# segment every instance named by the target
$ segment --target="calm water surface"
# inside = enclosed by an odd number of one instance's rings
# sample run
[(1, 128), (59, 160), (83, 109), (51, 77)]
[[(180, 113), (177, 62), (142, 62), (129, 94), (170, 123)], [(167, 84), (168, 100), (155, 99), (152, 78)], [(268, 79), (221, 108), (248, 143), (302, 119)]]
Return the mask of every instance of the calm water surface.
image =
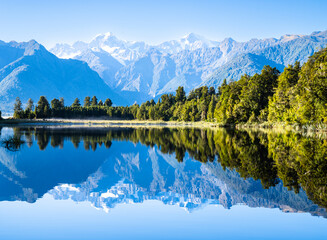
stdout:
[(6, 139), (13, 135), (25, 142), (8, 147), (0, 146), (0, 239), (193, 239), (327, 239), (327, 188), (327, 139), (306, 138), (293, 133), (283, 134), (217, 130), (180, 129), (108, 128), (40, 127), (0, 127), (0, 139)]

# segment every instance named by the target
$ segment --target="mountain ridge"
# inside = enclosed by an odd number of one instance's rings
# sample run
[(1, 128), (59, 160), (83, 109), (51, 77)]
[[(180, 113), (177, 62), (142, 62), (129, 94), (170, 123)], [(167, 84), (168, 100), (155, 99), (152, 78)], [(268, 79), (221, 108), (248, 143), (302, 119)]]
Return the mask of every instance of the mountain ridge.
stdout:
[(1, 109), (4, 113), (12, 112), (14, 99), (19, 96), (24, 104), (30, 97), (36, 102), (41, 95), (46, 95), (48, 99), (64, 97), (69, 105), (77, 96), (81, 100), (88, 95), (95, 95), (100, 99), (111, 98), (116, 105), (130, 105), (136, 103), (140, 104), (153, 98), (157, 100), (161, 95), (174, 92), (179, 86), (183, 86), (187, 94), (193, 89), (205, 85), (219, 87), (223, 80), (238, 80), (242, 74), (252, 75), (260, 72), (263, 66), (268, 64), (282, 71), (288, 65), (298, 61), (302, 63), (315, 52), (327, 45), (327, 31), (316, 31), (309, 35), (286, 34), (280, 38), (252, 39), (246, 42), (238, 42), (229, 37), (220, 42), (207, 39), (199, 35), (192, 33), (177, 40), (166, 41), (155, 46), (139, 41), (131, 41), (121, 40), (111, 33), (99, 34), (88, 43), (78, 41), (71, 45), (67, 44), (59, 44), (49, 52), (40, 44), (34, 40), (20, 43), (13, 41), (6, 43), (0, 40), (0, 97)]
[(13, 105), (16, 97), (20, 97), (21, 101), (25, 104), (30, 97), (36, 103), (41, 95), (45, 95), (49, 101), (53, 98), (65, 97), (66, 103), (71, 104), (76, 97), (79, 97), (81, 101), (86, 96), (91, 96), (95, 95), (101, 99), (110, 98), (119, 103), (120, 97), (107, 85), (103, 81), (96, 72), (90, 69), (87, 63), (73, 59), (60, 59), (48, 51), (34, 40), (28, 42), (22, 43), (11, 42), (6, 44), (2, 44), (0, 48), (0, 52), (11, 51), (13, 57), (8, 61), (5, 54), (0, 56), (0, 63), (3, 63), (0, 69), (0, 102), (3, 112), (9, 113), (13, 111)]
[[(209, 84), (217, 88), (224, 78), (229, 79), (238, 80), (241, 75), (259, 73), (264, 65), (269, 64), (277, 68), (281, 71), (289, 64), (293, 64), (297, 61), (303, 62), (318, 49), (327, 45), (327, 31), (316, 31), (309, 35), (286, 34), (278, 38), (252, 39), (246, 42), (238, 42), (231, 38), (225, 38), (222, 42), (209, 40), (197, 34), (191, 33), (177, 40), (167, 41), (157, 45), (149, 45), (144, 42), (131, 42), (120, 40), (112, 33), (99, 35), (89, 43), (83, 43), (84, 48), (87, 44), (94, 50), (102, 49), (105, 53), (120, 61), (125, 56), (127, 52), (135, 54), (127, 61), (123, 62), (121, 68), (117, 70), (116, 74), (111, 74), (111, 77), (104, 77), (105, 82), (111, 82), (110, 86), (116, 91), (124, 95), (132, 94), (135, 97), (128, 104), (136, 103), (141, 103), (152, 98), (158, 99), (162, 94), (174, 92), (178, 86), (183, 86), (187, 93), (194, 88)], [(99, 73), (100, 77), (103, 73), (93, 65), (91, 68)], [(143, 47), (138, 50), (135, 47), (128, 49), (128, 46), (135, 46), (137, 44)], [(109, 47), (122, 45), (122, 49), (117, 48), (113, 49)], [(89, 63), (87, 58), (79, 57), (79, 59)], [(108, 64), (107, 69), (117, 69)], [(54, 47), (51, 51), (56, 54), (57, 50)], [(157, 60), (153, 59), (156, 50)], [(226, 66), (234, 66), (236, 69), (231, 69)], [(123, 55), (118, 57), (120, 50)], [(59, 57), (63, 54), (59, 51), (58, 55)], [(82, 51), (80, 48), (75, 51)], [(110, 39), (114, 40), (110, 44)], [(96, 41), (101, 44), (96, 45)], [(246, 54), (254, 54), (251, 56)]]

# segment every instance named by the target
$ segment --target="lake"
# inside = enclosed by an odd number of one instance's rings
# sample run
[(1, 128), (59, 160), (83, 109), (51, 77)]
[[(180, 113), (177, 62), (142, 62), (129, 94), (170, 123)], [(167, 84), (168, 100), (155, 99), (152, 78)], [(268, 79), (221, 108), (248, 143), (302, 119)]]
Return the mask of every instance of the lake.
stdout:
[(150, 239), (327, 239), (327, 188), (327, 140), (323, 138), (302, 136), (294, 133), (284, 133), (243, 131), (220, 129), (215, 130), (187, 128), (121, 128), (54, 126), (26, 126), (24, 127), (0, 127), (0, 139), (6, 139), (13, 136), (23, 141), (13, 145), (0, 147), (0, 239)]

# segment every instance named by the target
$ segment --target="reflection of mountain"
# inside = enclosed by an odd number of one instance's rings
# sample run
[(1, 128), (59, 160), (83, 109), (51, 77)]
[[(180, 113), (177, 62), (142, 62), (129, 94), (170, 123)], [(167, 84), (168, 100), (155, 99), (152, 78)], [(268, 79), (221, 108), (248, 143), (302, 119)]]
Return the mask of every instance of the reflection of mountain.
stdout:
[(35, 202), (37, 198), (42, 197), (45, 193), (59, 184), (64, 183), (79, 183), (85, 181), (89, 175), (97, 170), (104, 160), (103, 155), (105, 150), (104, 147), (100, 148), (95, 152), (85, 150), (82, 146), (76, 149), (72, 144), (67, 143), (64, 150), (56, 148), (47, 148), (47, 151), (41, 151), (35, 143), (29, 148), (25, 147), (19, 152), (14, 153), (0, 147), (0, 200), (5, 200), (9, 201), (18, 200), (31, 202)]
[[(314, 215), (326, 216), (326, 212), (311, 201), (300, 187), (307, 191), (309, 197), (322, 206), (325, 206), (324, 186), (326, 175), (323, 171), (314, 171), (313, 167), (324, 170), (326, 164), (315, 165), (325, 154), (321, 140), (302, 138), (296, 135), (294, 140), (291, 135), (278, 136), (240, 132), (233, 132), (192, 129), (126, 129), (36, 127), (30, 128), (14, 128), (14, 135), (23, 137), (26, 141), (19, 152), (10, 152), (0, 148), (0, 200), (19, 200), (33, 202), (48, 191), (58, 199), (70, 198), (76, 201), (90, 201), (95, 207), (107, 210), (121, 203), (135, 203), (150, 199), (156, 199), (168, 204), (178, 205), (190, 211), (206, 204), (220, 204), (227, 208), (237, 204), (245, 204), (251, 207), (259, 207), (278, 208), (284, 211), (299, 212), (309, 212)], [(297, 149), (282, 142), (297, 143)], [(271, 149), (278, 149), (272, 157)], [(306, 165), (296, 165), (304, 161), (305, 156)], [(315, 153), (311, 152), (312, 146), (316, 146)], [(289, 189), (284, 188), (280, 178)], [(286, 150), (281, 147), (286, 146)]]
[[(325, 211), (312, 203), (303, 190), (298, 194), (289, 191), (280, 184), (273, 188), (263, 189), (260, 182), (252, 179), (245, 180), (241, 178), (237, 172), (223, 169), (217, 161), (204, 164), (189, 158), (182, 163), (177, 162), (174, 155), (164, 155), (155, 147), (147, 148), (139, 144), (135, 145), (128, 143), (114, 143), (111, 148), (112, 153), (103, 165), (83, 183), (70, 185), (65, 184), (57, 187), (49, 192), (57, 199), (66, 199), (70, 198), (76, 201), (89, 201), (97, 208), (101, 208), (106, 211), (121, 203), (137, 203), (152, 199), (159, 200), (166, 204), (177, 205), (191, 211), (207, 204), (221, 204), (227, 209), (236, 204), (245, 204), (251, 207), (259, 207), (278, 208), (286, 212), (309, 212), (314, 215), (325, 215)], [(123, 149), (130, 152), (119, 152)]]

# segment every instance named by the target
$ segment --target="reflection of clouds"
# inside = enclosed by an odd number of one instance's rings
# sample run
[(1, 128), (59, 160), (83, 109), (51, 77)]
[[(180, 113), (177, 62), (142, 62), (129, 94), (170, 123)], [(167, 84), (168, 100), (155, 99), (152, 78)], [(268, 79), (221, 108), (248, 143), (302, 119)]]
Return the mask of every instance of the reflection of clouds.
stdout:
[[(0, 148), (0, 164), (7, 169), (8, 169), (11, 174), (13, 174), (18, 177), (22, 178), (26, 178), (25, 174), (17, 169), (16, 165), (17, 153), (14, 154), (10, 152), (3, 148)], [(3, 169), (1, 172), (2, 173), (4, 173)], [(1, 169), (1, 165), (0, 167)]]
[(202, 207), (209, 204), (218, 204), (218, 200), (210, 200), (202, 199), (191, 194), (183, 196), (179, 194), (171, 192), (159, 192), (158, 194), (154, 195), (145, 191), (141, 188), (136, 186), (136, 184), (128, 183), (124, 180), (121, 180), (114, 186), (104, 192), (94, 192), (90, 189), (83, 188), (82, 186), (78, 187), (75, 185), (64, 184), (56, 187), (49, 192), (56, 199), (71, 199), (78, 202), (86, 201), (90, 202), (93, 207), (97, 209), (101, 209), (108, 213), (113, 208), (120, 204), (130, 204), (141, 203), (147, 200), (157, 200), (169, 205), (176, 205), (184, 209), (189, 212)]
[[(78, 202), (85, 201), (89, 201), (93, 207), (108, 212), (118, 204), (128, 204), (141, 203), (147, 200), (157, 200), (169, 205), (175, 205), (180, 207), (189, 212), (203, 207), (208, 204), (219, 204), (218, 200), (220, 193), (217, 183), (213, 184), (208, 179), (214, 176), (209, 173), (201, 175), (202, 164), (194, 160), (190, 164), (194, 165), (191, 170), (184, 172), (184, 168), (187, 163), (185, 162), (179, 163), (173, 154), (163, 154), (155, 147), (145, 149), (146, 156), (141, 157), (140, 152), (136, 151), (127, 153), (120, 153), (120, 157), (114, 157), (116, 163), (113, 164), (116, 174), (118, 174), (121, 180), (113, 186), (109, 188), (103, 185), (104, 179), (114, 177), (106, 172), (106, 167), (100, 167), (97, 172), (88, 177), (86, 182), (77, 185), (63, 184), (54, 188), (49, 193), (53, 195), (55, 199), (71, 199)], [(141, 187), (135, 182), (134, 174), (142, 173), (142, 164), (146, 164), (150, 162), (153, 171), (145, 173), (144, 178), (153, 180), (146, 186)], [(173, 170), (174, 174), (168, 177), (168, 169)], [(167, 182), (171, 182), (171, 186), (166, 186)], [(205, 198), (211, 194), (211, 198)], [(209, 195), (204, 192), (211, 192)], [(162, 165), (163, 161), (167, 163)]]
[(6, 138), (10, 136), (13, 136), (14, 132), (13, 128), (3, 127), (1, 130), (1, 135), (0, 133), (1, 138)]
[(25, 200), (26, 198), (26, 201), (31, 203), (36, 202), (34, 201), (38, 198), (38, 194), (33, 192), (33, 189), (29, 188), (23, 188), (23, 195)]

